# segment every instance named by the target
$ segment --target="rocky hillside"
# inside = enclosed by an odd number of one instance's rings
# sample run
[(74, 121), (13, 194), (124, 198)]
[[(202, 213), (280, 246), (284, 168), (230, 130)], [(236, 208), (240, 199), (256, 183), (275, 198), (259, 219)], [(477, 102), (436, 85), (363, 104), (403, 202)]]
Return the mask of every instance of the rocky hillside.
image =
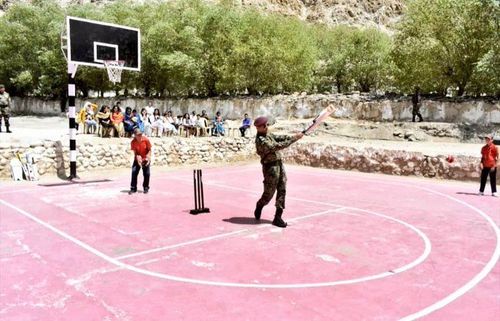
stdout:
[[(325, 23), (330, 25), (343, 24), (362, 26), (378, 26), (384, 29), (391, 29), (391, 27), (399, 18), (402, 14), (405, 0), (233, 0), (235, 5), (241, 5), (247, 7), (256, 7), (264, 11), (275, 12), (289, 16), (296, 16), (303, 20), (314, 22)], [(107, 2), (113, 0), (59, 0), (62, 4), (73, 3), (98, 3)], [(0, 0), (0, 14), (11, 4), (17, 2), (28, 2), (31, 0)], [(209, 2), (215, 2), (218, 0), (205, 0)]]
[(240, 0), (242, 5), (258, 7), (267, 11), (276, 12), (286, 15), (298, 16), (300, 19), (313, 22), (325, 23), (330, 25), (345, 24), (363, 26), (379, 26), (383, 28), (390, 28), (399, 19), (403, 12), (405, 0)]

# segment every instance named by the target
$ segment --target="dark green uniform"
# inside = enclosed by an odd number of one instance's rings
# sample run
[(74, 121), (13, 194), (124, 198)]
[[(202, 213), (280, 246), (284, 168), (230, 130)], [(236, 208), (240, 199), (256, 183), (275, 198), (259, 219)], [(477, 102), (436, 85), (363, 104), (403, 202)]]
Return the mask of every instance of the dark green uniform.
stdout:
[(9, 95), (8, 93), (4, 91), (3, 94), (0, 94), (0, 131), (1, 129), (1, 122), (3, 117), (5, 124), (7, 131), (9, 131), (10, 123), (9, 124), (10, 112), (10, 104), (11, 100)]
[(264, 182), (264, 191), (261, 197), (257, 203), (257, 207), (261, 208), (268, 204), (273, 197), (274, 194), (277, 190), (276, 205), (276, 209), (285, 209), (286, 183), (287, 179), (284, 167), (281, 159), (281, 155), (280, 151), (298, 140), (296, 137), (291, 136), (277, 135), (268, 133), (267, 135), (257, 134), (255, 142), (257, 154), (261, 157), (261, 162), (263, 170)]

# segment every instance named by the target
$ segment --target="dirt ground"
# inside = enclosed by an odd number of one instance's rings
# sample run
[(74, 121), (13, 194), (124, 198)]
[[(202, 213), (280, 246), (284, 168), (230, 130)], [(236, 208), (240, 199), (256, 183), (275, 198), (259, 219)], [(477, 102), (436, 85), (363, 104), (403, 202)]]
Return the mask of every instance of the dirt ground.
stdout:
[[(450, 154), (457, 155), (478, 156), (482, 143), (474, 133), (471, 139), (464, 139), (464, 132), (454, 124), (432, 123), (374, 123), (374, 122), (331, 119), (323, 125), (311, 136), (305, 138), (306, 141), (315, 142), (324, 142), (333, 143), (340, 146), (347, 146), (365, 148), (400, 150), (420, 152), (426, 155)], [(0, 145), (16, 145), (25, 146), (42, 140), (60, 140), (64, 142), (69, 139), (68, 130), (68, 119), (63, 117), (49, 117), (21, 116), (11, 118), (11, 126), (12, 134), (0, 133)], [(312, 120), (302, 119), (300, 120), (278, 120), (273, 127), (273, 130), (284, 133), (302, 130)], [(77, 141), (98, 141), (104, 139), (91, 135), (78, 134)], [(173, 139), (165, 137), (164, 139)]]

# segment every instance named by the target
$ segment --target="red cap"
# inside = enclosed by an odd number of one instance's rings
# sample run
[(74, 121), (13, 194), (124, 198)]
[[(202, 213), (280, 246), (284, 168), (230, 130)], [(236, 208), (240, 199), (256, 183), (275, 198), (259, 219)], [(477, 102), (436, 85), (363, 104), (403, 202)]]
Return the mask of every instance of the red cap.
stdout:
[(254, 126), (258, 127), (268, 123), (268, 118), (264, 116), (259, 116), (261, 117), (256, 118), (254, 122)]

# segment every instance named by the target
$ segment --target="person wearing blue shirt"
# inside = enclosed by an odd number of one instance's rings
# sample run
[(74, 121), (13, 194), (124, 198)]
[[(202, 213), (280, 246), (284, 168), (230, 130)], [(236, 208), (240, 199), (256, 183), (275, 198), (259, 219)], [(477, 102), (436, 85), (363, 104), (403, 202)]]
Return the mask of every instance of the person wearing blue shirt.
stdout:
[(250, 128), (252, 120), (248, 117), (248, 114), (245, 114), (244, 117), (242, 124), (243, 125), (239, 128), (242, 137), (245, 137), (245, 133), (248, 128)]

